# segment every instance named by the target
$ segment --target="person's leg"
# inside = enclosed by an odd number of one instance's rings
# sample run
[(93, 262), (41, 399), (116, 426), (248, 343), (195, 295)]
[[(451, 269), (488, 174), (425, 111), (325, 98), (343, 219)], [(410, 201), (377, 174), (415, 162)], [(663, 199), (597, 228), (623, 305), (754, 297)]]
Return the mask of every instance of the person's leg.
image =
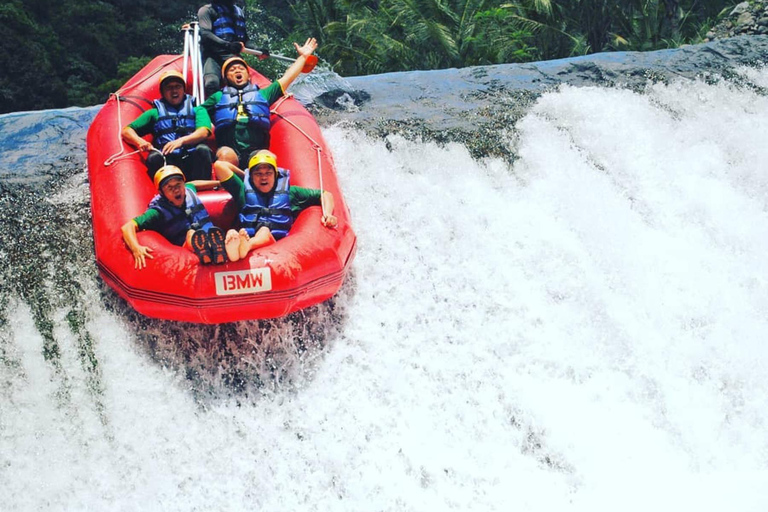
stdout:
[(154, 151), (150, 151), (146, 159), (147, 169), (147, 173), (152, 181), (155, 174), (165, 163), (163, 156), (161, 153)]
[(205, 59), (203, 68), (204, 74), (204, 86), (205, 98), (209, 97), (220, 89), (221, 71), (221, 64), (211, 57)]
[(222, 146), (217, 150), (216, 157), (217, 161), (222, 161), (230, 163), (235, 166), (239, 167), (240, 163), (240, 158), (238, 154), (235, 150), (230, 147), (226, 146)]
[(261, 226), (256, 232), (253, 237), (249, 237), (245, 229), (241, 229), (239, 232), (240, 241), (239, 250), (240, 259), (245, 258), (250, 251), (254, 249), (275, 243), (275, 239), (267, 226)]
[(185, 177), (185, 181), (190, 181), (191, 165), (190, 166), (191, 161), (190, 158), (184, 158), (182, 153), (175, 154), (170, 154), (165, 156), (165, 165), (172, 165), (178, 167), (183, 173)]
[(211, 164), (213, 156), (211, 149), (205, 144), (198, 144), (195, 149), (185, 160), (186, 167), (183, 171), (187, 177), (187, 181), (200, 180), (212, 180), (212, 173)]
[(229, 229), (226, 234), (225, 245), (227, 255), (230, 261), (234, 262), (239, 260), (240, 258), (239, 248), (240, 244), (240, 238), (238, 232), (233, 229)]

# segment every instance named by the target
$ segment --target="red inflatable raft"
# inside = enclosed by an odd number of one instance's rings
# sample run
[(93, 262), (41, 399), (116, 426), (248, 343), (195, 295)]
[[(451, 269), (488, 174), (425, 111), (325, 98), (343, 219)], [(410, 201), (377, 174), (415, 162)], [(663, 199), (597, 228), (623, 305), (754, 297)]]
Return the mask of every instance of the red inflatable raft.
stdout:
[[(152, 100), (159, 98), (158, 83), (160, 74), (171, 69), (182, 71), (181, 56), (160, 56), (153, 60), (108, 101), (94, 119), (87, 136), (88, 163), (96, 260), (102, 278), (140, 313), (151, 317), (208, 324), (279, 317), (328, 299), (338, 291), (354, 256), (356, 239), (350, 223), (350, 215), (338, 185), (333, 162), (315, 119), (292, 97), (273, 105), (270, 149), (277, 154), (280, 167), (291, 169), (291, 183), (298, 186), (323, 189), (333, 193), (338, 224), (336, 230), (321, 226), (321, 207), (310, 207), (301, 213), (287, 237), (270, 246), (252, 251), (246, 259), (222, 265), (200, 265), (194, 253), (171, 244), (160, 234), (149, 231), (139, 232), (139, 242), (152, 248), (154, 257), (143, 270), (134, 269), (134, 259), (122, 240), (121, 225), (143, 212), (156, 193), (140, 154), (128, 155), (133, 149), (122, 144), (119, 134), (121, 127), (152, 107)], [(199, 192), (215, 225), (225, 229), (232, 226), (237, 214), (232, 199), (225, 190)], [(270, 81), (252, 70), (256, 83), (263, 87)]]

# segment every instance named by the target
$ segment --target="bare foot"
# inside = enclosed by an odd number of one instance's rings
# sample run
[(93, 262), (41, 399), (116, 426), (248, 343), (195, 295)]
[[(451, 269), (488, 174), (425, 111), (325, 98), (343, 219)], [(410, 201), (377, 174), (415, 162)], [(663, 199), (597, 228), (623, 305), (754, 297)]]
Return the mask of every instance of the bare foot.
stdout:
[(238, 233), (235, 230), (231, 229), (227, 231), (225, 242), (225, 246), (227, 255), (230, 261), (234, 262), (239, 260), (241, 258), (239, 250), (240, 240)]
[(275, 243), (276, 241), (273, 235), (270, 230), (266, 227), (261, 227), (256, 233), (250, 240), (250, 245), (251, 249), (259, 248), (270, 245)]
[(239, 232), (239, 248), (238, 246), (239, 254), (239, 259), (245, 258), (251, 249), (250, 244), (250, 237), (245, 229), (241, 229)]

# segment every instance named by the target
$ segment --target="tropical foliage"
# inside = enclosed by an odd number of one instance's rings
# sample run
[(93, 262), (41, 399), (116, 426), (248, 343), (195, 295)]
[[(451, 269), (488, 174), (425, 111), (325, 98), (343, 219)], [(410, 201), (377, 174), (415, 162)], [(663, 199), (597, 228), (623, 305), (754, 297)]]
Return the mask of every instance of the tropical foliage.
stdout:
[(103, 102), (110, 90), (106, 82), (131, 75), (118, 76), (118, 72), (131, 73), (138, 63), (137, 58), (144, 62), (160, 51), (180, 51), (179, 22), (182, 18), (193, 21), (198, 1), (180, 0), (171, 3), (148, 0), (122, 0), (100, 1), (68, 0), (6, 0), (0, 4), (0, 22), (4, 28), (5, 35), (0, 41), (0, 68), (4, 71), (0, 76), (0, 112), (59, 107), (71, 105), (91, 105)]
[(698, 41), (703, 30), (730, 2), (718, 0), (498, 0), (294, 0), (291, 4), (296, 33), (320, 34), (324, 55), (340, 73), (349, 75), (413, 69), (428, 69), (549, 59), (610, 50), (652, 50)]
[[(245, 6), (253, 45), (292, 54), (291, 42), (314, 36), (321, 42), (320, 56), (345, 76), (393, 71), (442, 68), (551, 59), (594, 52), (616, 50), (653, 50), (697, 41), (719, 13), (735, 2), (719, 0), (288, 0), (238, 0)], [(0, 112), (101, 103), (131, 75), (156, 54), (181, 51), (180, 25), (195, 19), (197, 9), (205, 2), (198, 0), (178, 0), (172, 3), (143, 0), (6, 0), (0, 4), (0, 22), (6, 28), (0, 46)], [(279, 73), (280, 65), (267, 61), (258, 64), (268, 72)]]

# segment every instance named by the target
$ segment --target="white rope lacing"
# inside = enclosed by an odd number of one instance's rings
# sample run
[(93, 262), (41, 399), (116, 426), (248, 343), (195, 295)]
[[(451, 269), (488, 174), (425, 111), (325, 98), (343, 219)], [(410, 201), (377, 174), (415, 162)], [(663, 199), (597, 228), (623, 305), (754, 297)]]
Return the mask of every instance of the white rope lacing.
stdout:
[(307, 138), (312, 144), (312, 149), (317, 153), (317, 164), (319, 179), (319, 187), (321, 191), (321, 204), (323, 219), (329, 214), (326, 210), (325, 202), (322, 198), (322, 193), (325, 192), (323, 183), (322, 160), (322, 148), (318, 142), (312, 138), (309, 134), (296, 124), (289, 119), (276, 111), (284, 101), (293, 96), (293, 93), (288, 93), (277, 101), (271, 110), (271, 113), (279, 117), (288, 123)]

